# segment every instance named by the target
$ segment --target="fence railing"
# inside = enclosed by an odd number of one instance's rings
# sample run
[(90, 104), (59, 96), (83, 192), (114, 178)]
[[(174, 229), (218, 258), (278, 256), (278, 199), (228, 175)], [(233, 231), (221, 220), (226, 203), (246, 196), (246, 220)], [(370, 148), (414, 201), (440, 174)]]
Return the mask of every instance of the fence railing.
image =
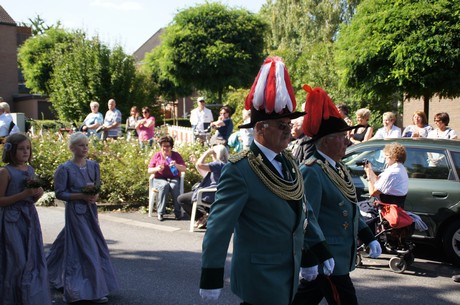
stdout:
[(178, 126), (173, 125), (169, 125), (167, 126), (168, 130), (168, 134), (173, 137), (176, 143), (194, 143), (194, 137), (193, 133), (192, 128), (188, 127)]

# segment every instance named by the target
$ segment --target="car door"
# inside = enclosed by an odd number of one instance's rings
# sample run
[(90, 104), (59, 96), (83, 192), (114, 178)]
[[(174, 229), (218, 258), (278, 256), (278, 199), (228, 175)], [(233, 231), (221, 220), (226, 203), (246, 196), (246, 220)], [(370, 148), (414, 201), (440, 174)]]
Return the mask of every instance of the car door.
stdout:
[(423, 148), (406, 148), (407, 154), (407, 158), (404, 164), (408, 172), (409, 178), (409, 190), (405, 204), (405, 209), (420, 216), (424, 222), (428, 225), (428, 230), (424, 232), (416, 231), (414, 235), (418, 237), (434, 238), (437, 231), (441, 223), (447, 218), (454, 213), (453, 209), (460, 201), (460, 185), (457, 174), (450, 155), (447, 150), (443, 149)]

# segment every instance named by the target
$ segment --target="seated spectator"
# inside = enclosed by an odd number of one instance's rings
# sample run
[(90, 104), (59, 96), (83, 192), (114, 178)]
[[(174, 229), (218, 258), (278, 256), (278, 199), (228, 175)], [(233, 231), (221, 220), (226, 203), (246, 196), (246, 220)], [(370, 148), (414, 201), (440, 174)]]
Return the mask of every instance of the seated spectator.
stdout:
[(229, 148), (231, 148), (234, 153), (235, 153), (239, 152), (243, 150), (243, 143), (240, 134), (241, 134), (241, 130), (238, 130), (230, 135), (230, 136), (227, 143)]
[(364, 168), (368, 178), (369, 196), (379, 197), (381, 202), (396, 204), (404, 209), (404, 204), (408, 189), (409, 178), (408, 177), (407, 171), (403, 164), (406, 159), (406, 150), (401, 144), (397, 143), (386, 144), (383, 150), (385, 157), (386, 169), (378, 176), (374, 173), (371, 162), (367, 163)]
[(9, 128), (9, 134), (7, 135), (11, 135), (15, 133), (19, 133), (20, 131), (19, 127), (14, 123), (13, 118), (10, 113), (10, 107), (8, 103), (4, 102), (2, 98), (0, 96), (0, 108), (3, 108), (4, 112), (4, 114), (8, 119), (8, 117), (12, 119), (11, 120), (8, 130)]
[(99, 136), (96, 131), (103, 123), (104, 119), (102, 114), (99, 111), (99, 103), (95, 101), (91, 101), (90, 104), (91, 113), (87, 115), (80, 129), (80, 130), (88, 136), (95, 135), (99, 137)]
[(450, 119), (448, 113), (444, 112), (440, 112), (442, 113), (437, 113), (434, 117), (436, 128), (428, 133), (428, 138), (439, 139), (457, 139), (458, 137), (455, 131), (449, 127), (448, 126)]
[(233, 122), (231, 118), (231, 108), (227, 106), (224, 106), (220, 108), (219, 117), (217, 121), (211, 122), (211, 127), (217, 130), (215, 135), (211, 139), (211, 144), (220, 144), (227, 145), (228, 139), (231, 134), (232, 134), (233, 130)]
[(410, 125), (405, 128), (402, 134), (402, 137), (410, 137), (414, 138), (421, 137), (426, 138), (431, 130), (433, 130), (433, 127), (429, 125), (427, 119), (426, 114), (422, 111), (416, 111), (413, 115), (412, 119), (413, 125)]
[(143, 118), (140, 115), (138, 109), (136, 106), (132, 106), (130, 110), (130, 116), (127, 118), (125, 126), (125, 132), (127, 136), (126, 138), (128, 141), (138, 136), (136, 129), (136, 123)]
[(356, 144), (367, 141), (372, 138), (373, 132), (373, 128), (369, 125), (368, 120), (369, 122), (371, 111), (365, 108), (362, 108), (356, 111), (356, 115), (357, 125), (361, 125), (364, 127), (359, 127), (351, 130), (350, 135), (350, 141), (352, 144)]
[(137, 121), (135, 125), (135, 128), (137, 132), (140, 145), (141, 148), (144, 148), (146, 144), (150, 147), (152, 147), (154, 139), (155, 127), (155, 118), (150, 113), (149, 107), (143, 107), (142, 112), (143, 118)]
[[(192, 205), (193, 201), (196, 201), (196, 192), (200, 189), (208, 187), (214, 187), (218, 184), (223, 166), (227, 163), (229, 154), (227, 148), (223, 145), (216, 145), (203, 153), (199, 158), (195, 164), (195, 166), (198, 171), (203, 177), (203, 179), (195, 190), (181, 195), (177, 198), (179, 203), (187, 214), (191, 215)], [(198, 206), (197, 208), (195, 220), (197, 220), (194, 226), (200, 229), (206, 228), (206, 224), (209, 211), (209, 208), (204, 206)], [(214, 201), (214, 193), (204, 194), (202, 200), (210, 204)], [(209, 157), (213, 158), (211, 162), (204, 162)]]
[(164, 136), (159, 139), (159, 142), (161, 150), (153, 155), (148, 166), (148, 174), (154, 174), (154, 188), (158, 190), (157, 211), (159, 220), (163, 222), (166, 211), (166, 200), (167, 194), (171, 193), (173, 200), (175, 219), (179, 221), (182, 217), (182, 213), (181, 208), (177, 201), (177, 198), (180, 194), (180, 172), (186, 171), (186, 165), (181, 155), (177, 152), (172, 150), (174, 146), (174, 139), (170, 136)]
[(383, 123), (383, 127), (379, 128), (375, 134), (372, 138), (373, 139), (397, 138), (401, 137), (401, 128), (398, 127), (394, 125), (396, 118), (395, 114), (392, 112), (385, 112), (382, 117)]

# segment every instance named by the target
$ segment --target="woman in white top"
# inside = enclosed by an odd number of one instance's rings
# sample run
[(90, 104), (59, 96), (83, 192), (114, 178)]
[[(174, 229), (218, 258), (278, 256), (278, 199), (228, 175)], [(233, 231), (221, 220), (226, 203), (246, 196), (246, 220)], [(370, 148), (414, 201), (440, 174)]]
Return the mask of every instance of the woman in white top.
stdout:
[(403, 132), (402, 137), (409, 137), (416, 138), (421, 137), (426, 138), (431, 130), (433, 130), (433, 127), (429, 125), (427, 119), (426, 114), (422, 111), (415, 111), (412, 118), (413, 125), (410, 125), (405, 128)]
[(435, 115), (434, 118), (436, 129), (433, 130), (429, 132), (428, 137), (428, 138), (439, 139), (457, 139), (458, 137), (455, 131), (456, 130), (451, 129), (448, 125), (450, 121), (449, 115), (445, 112), (440, 112)]
[(394, 113), (392, 112), (385, 112), (383, 115), (383, 127), (379, 128), (372, 139), (398, 138), (401, 137), (401, 129), (398, 127), (394, 125), (396, 118)]
[(385, 145), (384, 149), (386, 168), (378, 177), (372, 169), (372, 165), (370, 162), (365, 165), (364, 169), (367, 175), (369, 183), (368, 182), (369, 194), (372, 196), (378, 196), (383, 203), (392, 203), (404, 208), (404, 203), (408, 190), (408, 186), (409, 180), (407, 171), (403, 164), (406, 159), (406, 150), (401, 144), (395, 142)]

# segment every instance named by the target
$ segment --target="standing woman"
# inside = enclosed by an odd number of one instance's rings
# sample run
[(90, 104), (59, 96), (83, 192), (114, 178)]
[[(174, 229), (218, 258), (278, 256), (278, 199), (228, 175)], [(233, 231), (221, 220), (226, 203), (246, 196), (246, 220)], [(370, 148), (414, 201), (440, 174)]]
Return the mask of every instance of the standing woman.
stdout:
[(69, 142), (69, 147), (74, 157), (58, 167), (54, 175), (55, 197), (66, 202), (65, 215), (65, 226), (56, 239), (51, 248), (47, 260), (50, 282), (56, 289), (63, 289), (65, 302), (75, 302), (85, 300), (97, 303), (108, 303), (108, 294), (118, 288), (118, 282), (115, 275), (107, 245), (99, 225), (96, 202), (98, 198), (98, 188), (100, 184), (100, 173), (99, 164), (95, 161), (87, 160), (88, 150), (88, 138), (79, 132), (70, 135)]
[(414, 138), (421, 137), (426, 138), (431, 130), (433, 130), (433, 127), (429, 125), (427, 119), (426, 114), (422, 111), (416, 111), (413, 115), (412, 119), (413, 125), (410, 125), (405, 128), (403, 132), (402, 137), (410, 137)]
[(28, 164), (32, 157), (31, 141), (24, 134), (16, 133), (7, 138), (3, 148), (2, 162), (8, 164), (0, 169), (0, 304), (11, 305), (51, 305), (51, 298), (48, 281), (48, 276), (43, 246), (41, 229), (37, 212), (34, 203), (43, 195), (43, 190), (39, 185), (30, 183), (35, 176), (34, 169)]
[(428, 133), (428, 138), (441, 139), (457, 139), (458, 137), (455, 131), (449, 127), (448, 126), (450, 119), (448, 113), (444, 112), (440, 112), (442, 113), (437, 113), (434, 117), (436, 128)]
[(181, 155), (177, 152), (172, 150), (174, 146), (174, 139), (170, 136), (164, 136), (160, 138), (159, 142), (161, 150), (153, 155), (148, 166), (148, 174), (154, 174), (154, 189), (158, 190), (158, 196), (157, 207), (158, 219), (163, 222), (166, 211), (166, 198), (168, 193), (171, 193), (173, 201), (175, 218), (177, 220), (182, 219), (182, 210), (180, 205), (177, 200), (177, 198), (180, 194), (180, 173), (186, 171), (186, 165)]
[(143, 118), (137, 121), (135, 125), (135, 128), (137, 132), (140, 145), (141, 148), (145, 148), (144, 147), (146, 143), (151, 148), (154, 140), (155, 122), (155, 117), (151, 116), (149, 107), (144, 107), (143, 106), (142, 111)]
[(350, 141), (352, 144), (356, 144), (367, 141), (368, 140), (372, 138), (373, 133), (373, 129), (369, 124), (368, 122), (370, 117), (370, 110), (369, 110), (365, 108), (362, 108), (356, 111), (356, 115), (357, 125), (362, 125), (362, 127), (359, 127), (351, 130), (350, 135)]

